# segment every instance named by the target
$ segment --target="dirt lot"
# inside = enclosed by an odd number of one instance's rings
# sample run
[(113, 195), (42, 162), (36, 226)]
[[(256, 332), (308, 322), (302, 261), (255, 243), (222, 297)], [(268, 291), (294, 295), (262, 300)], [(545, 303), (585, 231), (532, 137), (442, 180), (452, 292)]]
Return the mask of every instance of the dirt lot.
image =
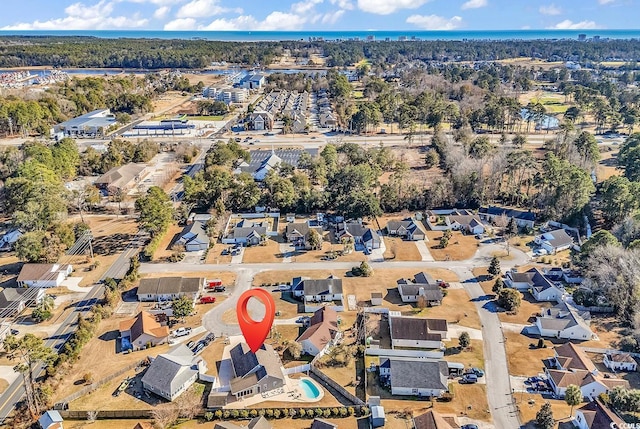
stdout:
[[(321, 262), (323, 257), (335, 252), (341, 251), (344, 247), (340, 244), (333, 244), (328, 241), (324, 241), (321, 249), (317, 250), (301, 251), (294, 251), (292, 257), (292, 261), (297, 262)], [(347, 262), (360, 262), (366, 260), (366, 257), (363, 252), (358, 252), (354, 251), (350, 253), (338, 256), (334, 261)]]
[(386, 249), (384, 256), (385, 260), (410, 261), (420, 261), (423, 259), (414, 242), (402, 240), (400, 237), (391, 237), (385, 236), (384, 238)]
[(580, 343), (581, 345), (586, 347), (609, 348), (617, 348), (617, 344), (620, 339), (625, 328), (621, 326), (619, 322), (614, 317), (596, 314), (592, 313), (591, 322), (591, 330), (596, 333), (599, 339), (597, 340), (592, 340)]
[(280, 253), (279, 243), (271, 239), (267, 239), (266, 245), (251, 246), (244, 249), (243, 263), (265, 263), (282, 262), (282, 257)]
[(478, 242), (473, 235), (464, 235), (460, 232), (454, 230), (448, 246), (444, 249), (440, 248), (440, 240), (444, 234), (440, 231), (427, 231), (426, 233), (429, 240), (428, 246), (431, 254), (436, 261), (455, 260), (464, 260), (472, 258), (479, 246)]
[(538, 338), (530, 338), (521, 334), (510, 332), (505, 332), (504, 335), (506, 340), (505, 344), (509, 368), (509, 374), (517, 376), (534, 376), (543, 371), (543, 365), (542, 360), (550, 357), (554, 355), (553, 348), (553, 344), (547, 340), (543, 341), (548, 348), (531, 348), (530, 345), (538, 346)]
[(617, 158), (619, 150), (615, 149), (610, 151), (601, 151), (601, 159), (598, 163), (596, 170), (596, 174), (598, 182), (602, 182), (612, 176), (622, 174), (622, 170), (617, 169)]

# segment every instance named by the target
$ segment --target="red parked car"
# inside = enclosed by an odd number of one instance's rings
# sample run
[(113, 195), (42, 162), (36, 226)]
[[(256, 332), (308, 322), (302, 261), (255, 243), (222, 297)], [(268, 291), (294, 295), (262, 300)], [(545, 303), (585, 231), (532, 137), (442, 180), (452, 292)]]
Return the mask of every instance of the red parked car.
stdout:
[(204, 296), (200, 298), (200, 302), (201, 304), (214, 303), (216, 300), (216, 298), (212, 296)]

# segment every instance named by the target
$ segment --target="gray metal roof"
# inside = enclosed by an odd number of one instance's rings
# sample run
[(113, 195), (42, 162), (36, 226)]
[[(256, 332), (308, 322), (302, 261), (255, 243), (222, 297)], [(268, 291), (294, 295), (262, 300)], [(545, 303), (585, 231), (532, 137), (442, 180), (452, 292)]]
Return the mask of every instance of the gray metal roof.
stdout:
[(420, 283), (433, 285), (436, 283), (432, 276), (424, 272), (421, 272), (414, 275), (414, 279), (415, 283)]
[(197, 293), (204, 282), (203, 278), (166, 277), (165, 277), (160, 278), (142, 279), (139, 284), (137, 294), (142, 295), (168, 294), (191, 293)]
[(106, 109), (99, 109), (93, 111), (58, 124), (57, 127), (68, 129), (72, 128), (77, 129), (81, 129), (84, 127), (107, 127), (115, 123), (115, 116), (95, 116), (102, 114)]
[(192, 224), (185, 226), (177, 243), (184, 244), (190, 243), (192, 242), (209, 244), (210, 240), (208, 235), (206, 231), (205, 223), (200, 221), (194, 221)]
[(405, 340), (428, 341), (439, 341), (442, 339), (441, 334), (438, 334), (429, 332), (429, 319), (406, 317), (391, 317), (390, 320), (391, 340)]
[(423, 294), (428, 301), (442, 301), (443, 297), (443, 294), (439, 286), (427, 284), (398, 284), (398, 290), (401, 296), (416, 296), (420, 295), (420, 290), (423, 289)]
[[(273, 150), (254, 150), (250, 151), (250, 161), (247, 165), (239, 167), (242, 172), (255, 173), (263, 164), (267, 160), (274, 154), (284, 163), (297, 168), (300, 157), (303, 151), (302, 149), (277, 149)], [(307, 149), (306, 151), (313, 157), (318, 156), (318, 149)]]

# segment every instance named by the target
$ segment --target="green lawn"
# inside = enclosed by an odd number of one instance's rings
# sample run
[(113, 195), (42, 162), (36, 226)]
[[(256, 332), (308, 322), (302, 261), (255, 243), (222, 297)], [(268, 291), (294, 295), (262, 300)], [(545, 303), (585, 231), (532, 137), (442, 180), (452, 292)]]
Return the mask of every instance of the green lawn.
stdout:
[(211, 121), (220, 121), (224, 120), (225, 116), (190, 116), (186, 119), (192, 120)]

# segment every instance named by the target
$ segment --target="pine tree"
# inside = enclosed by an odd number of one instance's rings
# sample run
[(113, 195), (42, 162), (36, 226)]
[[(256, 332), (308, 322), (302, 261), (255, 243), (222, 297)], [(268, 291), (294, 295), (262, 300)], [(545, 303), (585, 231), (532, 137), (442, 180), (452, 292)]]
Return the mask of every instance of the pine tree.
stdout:
[(493, 278), (501, 273), (500, 262), (496, 256), (494, 256), (491, 261), (488, 270), (488, 272)]
[(536, 427), (539, 429), (553, 429), (555, 425), (555, 421), (554, 420), (550, 402), (546, 402), (540, 409), (536, 414)]

